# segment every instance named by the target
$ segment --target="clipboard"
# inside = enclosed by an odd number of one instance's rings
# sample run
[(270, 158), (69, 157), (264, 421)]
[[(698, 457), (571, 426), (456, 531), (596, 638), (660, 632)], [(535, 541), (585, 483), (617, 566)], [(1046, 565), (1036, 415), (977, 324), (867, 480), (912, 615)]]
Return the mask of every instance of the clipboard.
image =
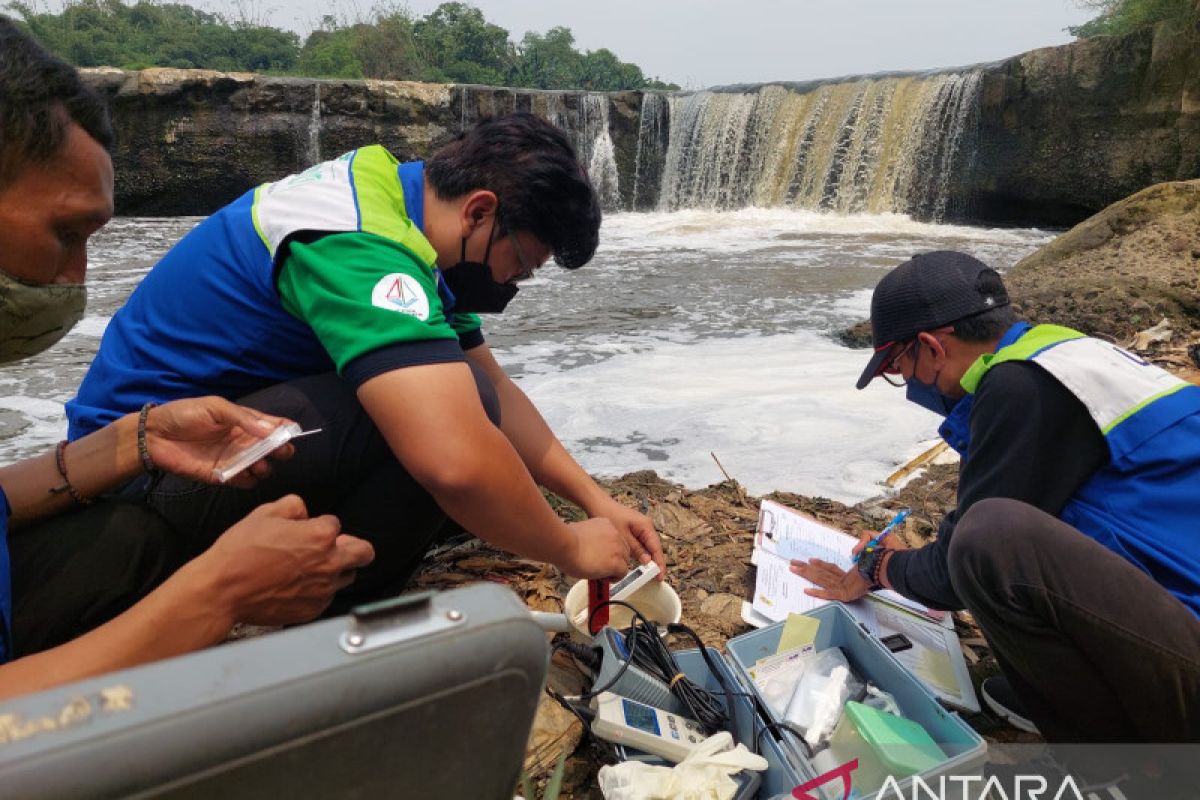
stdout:
[[(803, 592), (814, 585), (787, 569), (792, 559), (820, 558), (848, 569), (852, 565), (850, 551), (857, 542), (856, 538), (822, 523), (815, 518), (766, 499), (761, 505), (750, 562), (758, 567), (753, 600), (743, 606), (743, 620), (757, 627), (786, 619), (790, 613), (808, 613), (832, 601), (808, 596)], [(950, 615), (931, 611), (922, 605), (889, 590), (879, 590), (856, 602), (844, 605), (860, 625), (878, 639), (898, 632), (913, 642), (913, 647), (893, 655), (939, 698), (953, 707), (978, 714), (980, 708)]]

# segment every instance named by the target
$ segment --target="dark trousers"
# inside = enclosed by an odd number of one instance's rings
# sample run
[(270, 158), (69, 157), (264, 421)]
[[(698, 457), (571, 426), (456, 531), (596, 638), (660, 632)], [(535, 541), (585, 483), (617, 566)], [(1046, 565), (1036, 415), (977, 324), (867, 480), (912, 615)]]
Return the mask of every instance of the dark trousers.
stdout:
[(1046, 740), (1053, 742), (1200, 742), (1200, 621), (1185, 605), (1132, 564), (1060, 520), (1029, 505), (1014, 500), (993, 498), (978, 502), (967, 511), (955, 529), (948, 554), (953, 586), (984, 632), (1003, 671)]
[[(447, 518), (431, 496), (407, 473), (358, 401), (353, 389), (332, 372), (272, 386), (240, 399), (239, 403), (270, 414), (291, 418), (305, 430), (321, 428), (323, 432), (295, 441), (295, 455), (285, 462), (274, 462), (272, 475), (250, 490), (203, 484), (169, 475), (137, 489), (146, 503), (161, 515), (186, 539), (193, 555), (206, 549), (221, 533), (259, 505), (291, 493), (303, 497), (310, 515), (333, 514), (339, 518), (344, 531), (370, 541), (376, 551), (373, 563), (359, 571), (353, 584), (338, 595), (330, 611), (338, 614), (355, 604), (400, 593)], [(494, 386), (482, 372), (472, 366), (481, 399), (490, 418), (498, 424), (500, 410)]]
[[(67, 642), (124, 612), (261, 503), (292, 493), (302, 496), (311, 515), (333, 514), (339, 517), (344, 530), (372, 542), (377, 556), (335, 600), (330, 613), (340, 613), (358, 603), (400, 593), (446, 519), (430, 495), (404, 471), (348, 386), (333, 373), (269, 387), (240, 400), (246, 405), (297, 421), (306, 430), (319, 426), (323, 432), (297, 441), (293, 459), (276, 463), (272, 476), (250, 490), (207, 485), (171, 476), (138, 479), (115, 496), (12, 532), (9, 536), (13, 598), (13, 647), (16, 657), (30, 654)], [(493, 384), (472, 366), (483, 406), (498, 425), (499, 405)]]
[(147, 507), (128, 502), (105, 500), (8, 533), (13, 601), (13, 648), (16, 658), (60, 645), (118, 616), (161, 583), (188, 560), (185, 544), (160, 515)]

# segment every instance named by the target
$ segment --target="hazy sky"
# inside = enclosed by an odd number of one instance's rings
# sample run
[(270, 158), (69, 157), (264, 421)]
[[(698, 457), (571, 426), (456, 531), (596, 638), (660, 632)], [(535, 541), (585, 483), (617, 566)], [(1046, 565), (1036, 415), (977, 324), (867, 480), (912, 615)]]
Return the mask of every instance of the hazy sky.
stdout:
[[(506, 28), (517, 41), (529, 30), (541, 32), (560, 24), (571, 28), (580, 51), (607, 47), (624, 60), (639, 64), (647, 74), (694, 88), (733, 83), (812, 79), (882, 71), (938, 68), (992, 61), (1040, 47), (1071, 41), (1064, 29), (1096, 15), (1068, 0), (479, 0), (474, 3), (489, 21)], [(307, 33), (324, 12), (351, 18), (368, 16), (374, 0), (209, 0), (195, 4), (222, 11), (236, 4), (275, 25)], [(439, 6), (441, 0), (409, 0), (407, 7), (418, 16)]]

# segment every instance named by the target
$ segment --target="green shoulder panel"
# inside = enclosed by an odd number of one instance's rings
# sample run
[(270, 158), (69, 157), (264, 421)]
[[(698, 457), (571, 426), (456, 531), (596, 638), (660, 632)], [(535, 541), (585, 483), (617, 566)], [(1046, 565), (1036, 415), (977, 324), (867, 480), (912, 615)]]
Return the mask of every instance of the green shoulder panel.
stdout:
[(403, 191), (398, 176), (399, 161), (381, 145), (371, 145), (357, 150), (352, 163), (352, 175), (361, 221), (361, 231), (384, 237), (403, 245), (431, 267), (437, 260), (436, 251), (406, 213)]
[(1027, 360), (1047, 347), (1065, 341), (1086, 337), (1083, 333), (1066, 327), (1054, 325), (1037, 325), (1029, 330), (1014, 343), (996, 352), (980, 356), (971, 366), (963, 376), (959, 383), (970, 395), (975, 393), (983, 377), (990, 368), (1004, 362)]

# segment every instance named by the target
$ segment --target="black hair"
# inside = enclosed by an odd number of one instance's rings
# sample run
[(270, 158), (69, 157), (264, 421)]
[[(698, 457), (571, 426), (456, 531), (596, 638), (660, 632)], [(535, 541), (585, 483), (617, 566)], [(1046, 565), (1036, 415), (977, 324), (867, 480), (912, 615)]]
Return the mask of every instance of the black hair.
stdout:
[(1007, 304), (955, 321), (953, 325), (953, 333), (958, 339), (968, 342), (989, 342), (999, 338), (1018, 320), (1012, 305)]
[(0, 187), (11, 181), (31, 163), (44, 163), (52, 159), (62, 147), (71, 123), (77, 124), (107, 150), (111, 151), (115, 140), (107, 108), (103, 100), (83, 83), (74, 67), (49, 53), (13, 20), (0, 14)]
[(528, 231), (552, 249), (557, 263), (572, 270), (590, 261), (598, 245), (601, 214), (599, 199), (566, 134), (549, 122), (525, 111), (485, 120), (437, 150), (426, 163), (426, 176), (439, 199), (448, 200), (481, 188), (494, 192), (499, 201), (498, 222), (503, 231)]

